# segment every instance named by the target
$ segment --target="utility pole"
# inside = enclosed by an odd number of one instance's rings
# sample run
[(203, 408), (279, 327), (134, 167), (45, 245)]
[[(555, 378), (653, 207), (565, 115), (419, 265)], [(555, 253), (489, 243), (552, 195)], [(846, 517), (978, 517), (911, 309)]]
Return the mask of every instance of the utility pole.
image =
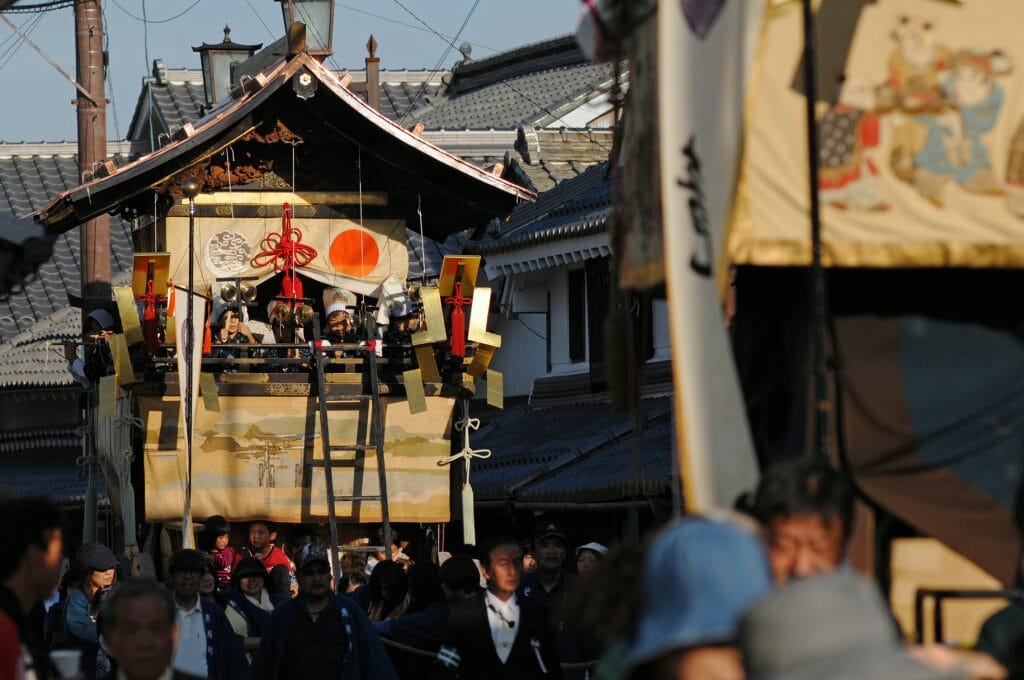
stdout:
[[(90, 180), (97, 163), (107, 157), (106, 130), (106, 109), (104, 74), (105, 61), (102, 18), (100, 0), (86, 0), (74, 4), (76, 34), (77, 80), (90, 95), (81, 94), (73, 101), (77, 106), (78, 157), (81, 179)], [(101, 298), (108, 301), (111, 297), (111, 279), (109, 217), (104, 214), (83, 224), (81, 228), (81, 293), (84, 298)]]
[[(74, 4), (76, 40), (77, 81), (80, 85), (79, 96), (73, 101), (77, 106), (78, 153), (80, 177), (83, 181), (91, 178), (98, 162), (107, 157), (104, 68), (105, 61), (102, 18), (100, 0), (86, 0)], [(104, 214), (83, 224), (80, 232), (81, 294), (84, 299), (97, 298), (107, 301), (111, 299), (111, 259), (109, 217)], [(97, 502), (95, 482), (99, 470), (94, 442), (90, 442), (88, 460), (88, 486), (85, 499), (83, 537), (87, 541), (95, 541), (97, 536)], [(86, 424), (91, 424), (92, 409), (87, 407), (85, 411)], [(83, 333), (86, 314), (90, 311), (88, 303), (83, 310)]]

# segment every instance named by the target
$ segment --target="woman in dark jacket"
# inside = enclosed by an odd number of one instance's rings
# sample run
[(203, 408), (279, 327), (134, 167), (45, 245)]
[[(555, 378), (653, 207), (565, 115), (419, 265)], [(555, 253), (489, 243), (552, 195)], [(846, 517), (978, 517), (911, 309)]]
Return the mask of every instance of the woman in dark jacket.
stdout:
[(88, 680), (95, 680), (98, 668), (103, 673), (107, 668), (105, 655), (100, 652), (96, 622), (97, 609), (92, 604), (100, 591), (113, 585), (117, 560), (110, 549), (99, 543), (85, 543), (79, 550), (76, 560), (77, 570), (81, 577), (81, 585), (69, 591), (68, 598), (64, 608), (64, 620), (65, 640), (68, 646), (82, 650), (81, 671)]

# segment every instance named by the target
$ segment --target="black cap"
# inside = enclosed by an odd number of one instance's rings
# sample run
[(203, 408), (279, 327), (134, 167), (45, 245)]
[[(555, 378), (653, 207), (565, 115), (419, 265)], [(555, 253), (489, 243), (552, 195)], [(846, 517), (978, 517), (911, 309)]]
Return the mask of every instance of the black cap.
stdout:
[(231, 580), (234, 585), (243, 577), (259, 576), (266, 579), (267, 573), (265, 566), (257, 559), (253, 557), (245, 557), (234, 568), (231, 575)]
[(207, 561), (202, 554), (195, 550), (191, 549), (182, 549), (173, 553), (170, 558), (169, 565), (169, 570), (172, 574), (177, 571), (205, 571), (207, 567)]
[(113, 553), (109, 548), (102, 544), (94, 542), (90, 542), (82, 545), (77, 554), (77, 563), (82, 574), (87, 574), (92, 571), (105, 571), (117, 566), (117, 560)]
[(535, 525), (532, 535), (532, 540), (534, 544), (546, 538), (554, 537), (558, 538), (567, 544), (568, 540), (566, 532), (564, 528), (560, 523), (550, 520), (544, 520)]
[(317, 562), (321, 562), (329, 567), (330, 565), (328, 554), (326, 547), (321, 544), (315, 543), (310, 543), (303, 546), (296, 557), (295, 562), (297, 572), (301, 572), (308, 566)]

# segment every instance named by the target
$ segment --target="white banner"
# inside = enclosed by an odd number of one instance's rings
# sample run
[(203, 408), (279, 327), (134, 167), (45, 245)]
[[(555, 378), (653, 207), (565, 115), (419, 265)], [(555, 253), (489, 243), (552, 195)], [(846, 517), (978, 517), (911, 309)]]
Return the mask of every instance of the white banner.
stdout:
[[(179, 381), (180, 407), (180, 427), (186, 438), (186, 467), (193, 453), (192, 448), (195, 418), (199, 389), (199, 378), (202, 356), (202, 349), (205, 326), (205, 298), (191, 293), (185, 300), (178, 300), (176, 304), (177, 360)], [(192, 547), (192, 527), (190, 502), (192, 481), (187, 472), (182, 481), (185, 490), (186, 504), (183, 510), (182, 533), (184, 547)], [(186, 326), (188, 318), (188, 300), (192, 303), (193, 326), (190, 335)], [(186, 418), (189, 402), (191, 406), (191, 418)], [(187, 352), (189, 339), (191, 340), (191, 352)], [(185, 364), (190, 354), (191, 366)], [(191, 385), (187, 384), (190, 375)], [(190, 423), (194, 426), (188, 429)]]
[(721, 312), (716, 278), (720, 277), (727, 219), (734, 192), (741, 149), (744, 100), (765, 4), (757, 0), (661, 0), (657, 17), (659, 156), (665, 251), (665, 265), (676, 401), (676, 428), (685, 503), (691, 513), (731, 506), (738, 494), (755, 486), (758, 476), (756, 460), (726, 329)]

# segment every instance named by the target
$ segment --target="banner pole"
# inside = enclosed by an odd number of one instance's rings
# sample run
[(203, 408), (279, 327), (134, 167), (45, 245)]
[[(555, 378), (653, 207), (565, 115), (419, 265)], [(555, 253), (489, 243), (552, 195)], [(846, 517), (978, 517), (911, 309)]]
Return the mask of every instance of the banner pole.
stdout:
[(194, 548), (194, 541), (191, 517), (191, 508), (194, 411), (193, 376), (195, 336), (194, 332), (194, 299), (195, 207), (194, 199), (200, 190), (200, 184), (194, 179), (189, 179), (181, 184), (182, 193), (188, 198), (189, 204), (188, 264), (188, 286), (189, 292), (186, 305), (185, 361), (186, 369), (185, 383), (186, 389), (183, 396), (186, 452), (186, 469), (182, 528), (182, 548)]
[(822, 261), (822, 248), (820, 206), (818, 187), (819, 163), (818, 131), (815, 108), (817, 96), (816, 53), (816, 39), (812, 0), (803, 0), (804, 55), (803, 64), (807, 126), (811, 241), (811, 268), (812, 340), (815, 408), (814, 437), (814, 451), (818, 456), (828, 457), (831, 450), (829, 415), (831, 408), (828, 390), (827, 339), (826, 319), (827, 311), (827, 296), (826, 279)]

